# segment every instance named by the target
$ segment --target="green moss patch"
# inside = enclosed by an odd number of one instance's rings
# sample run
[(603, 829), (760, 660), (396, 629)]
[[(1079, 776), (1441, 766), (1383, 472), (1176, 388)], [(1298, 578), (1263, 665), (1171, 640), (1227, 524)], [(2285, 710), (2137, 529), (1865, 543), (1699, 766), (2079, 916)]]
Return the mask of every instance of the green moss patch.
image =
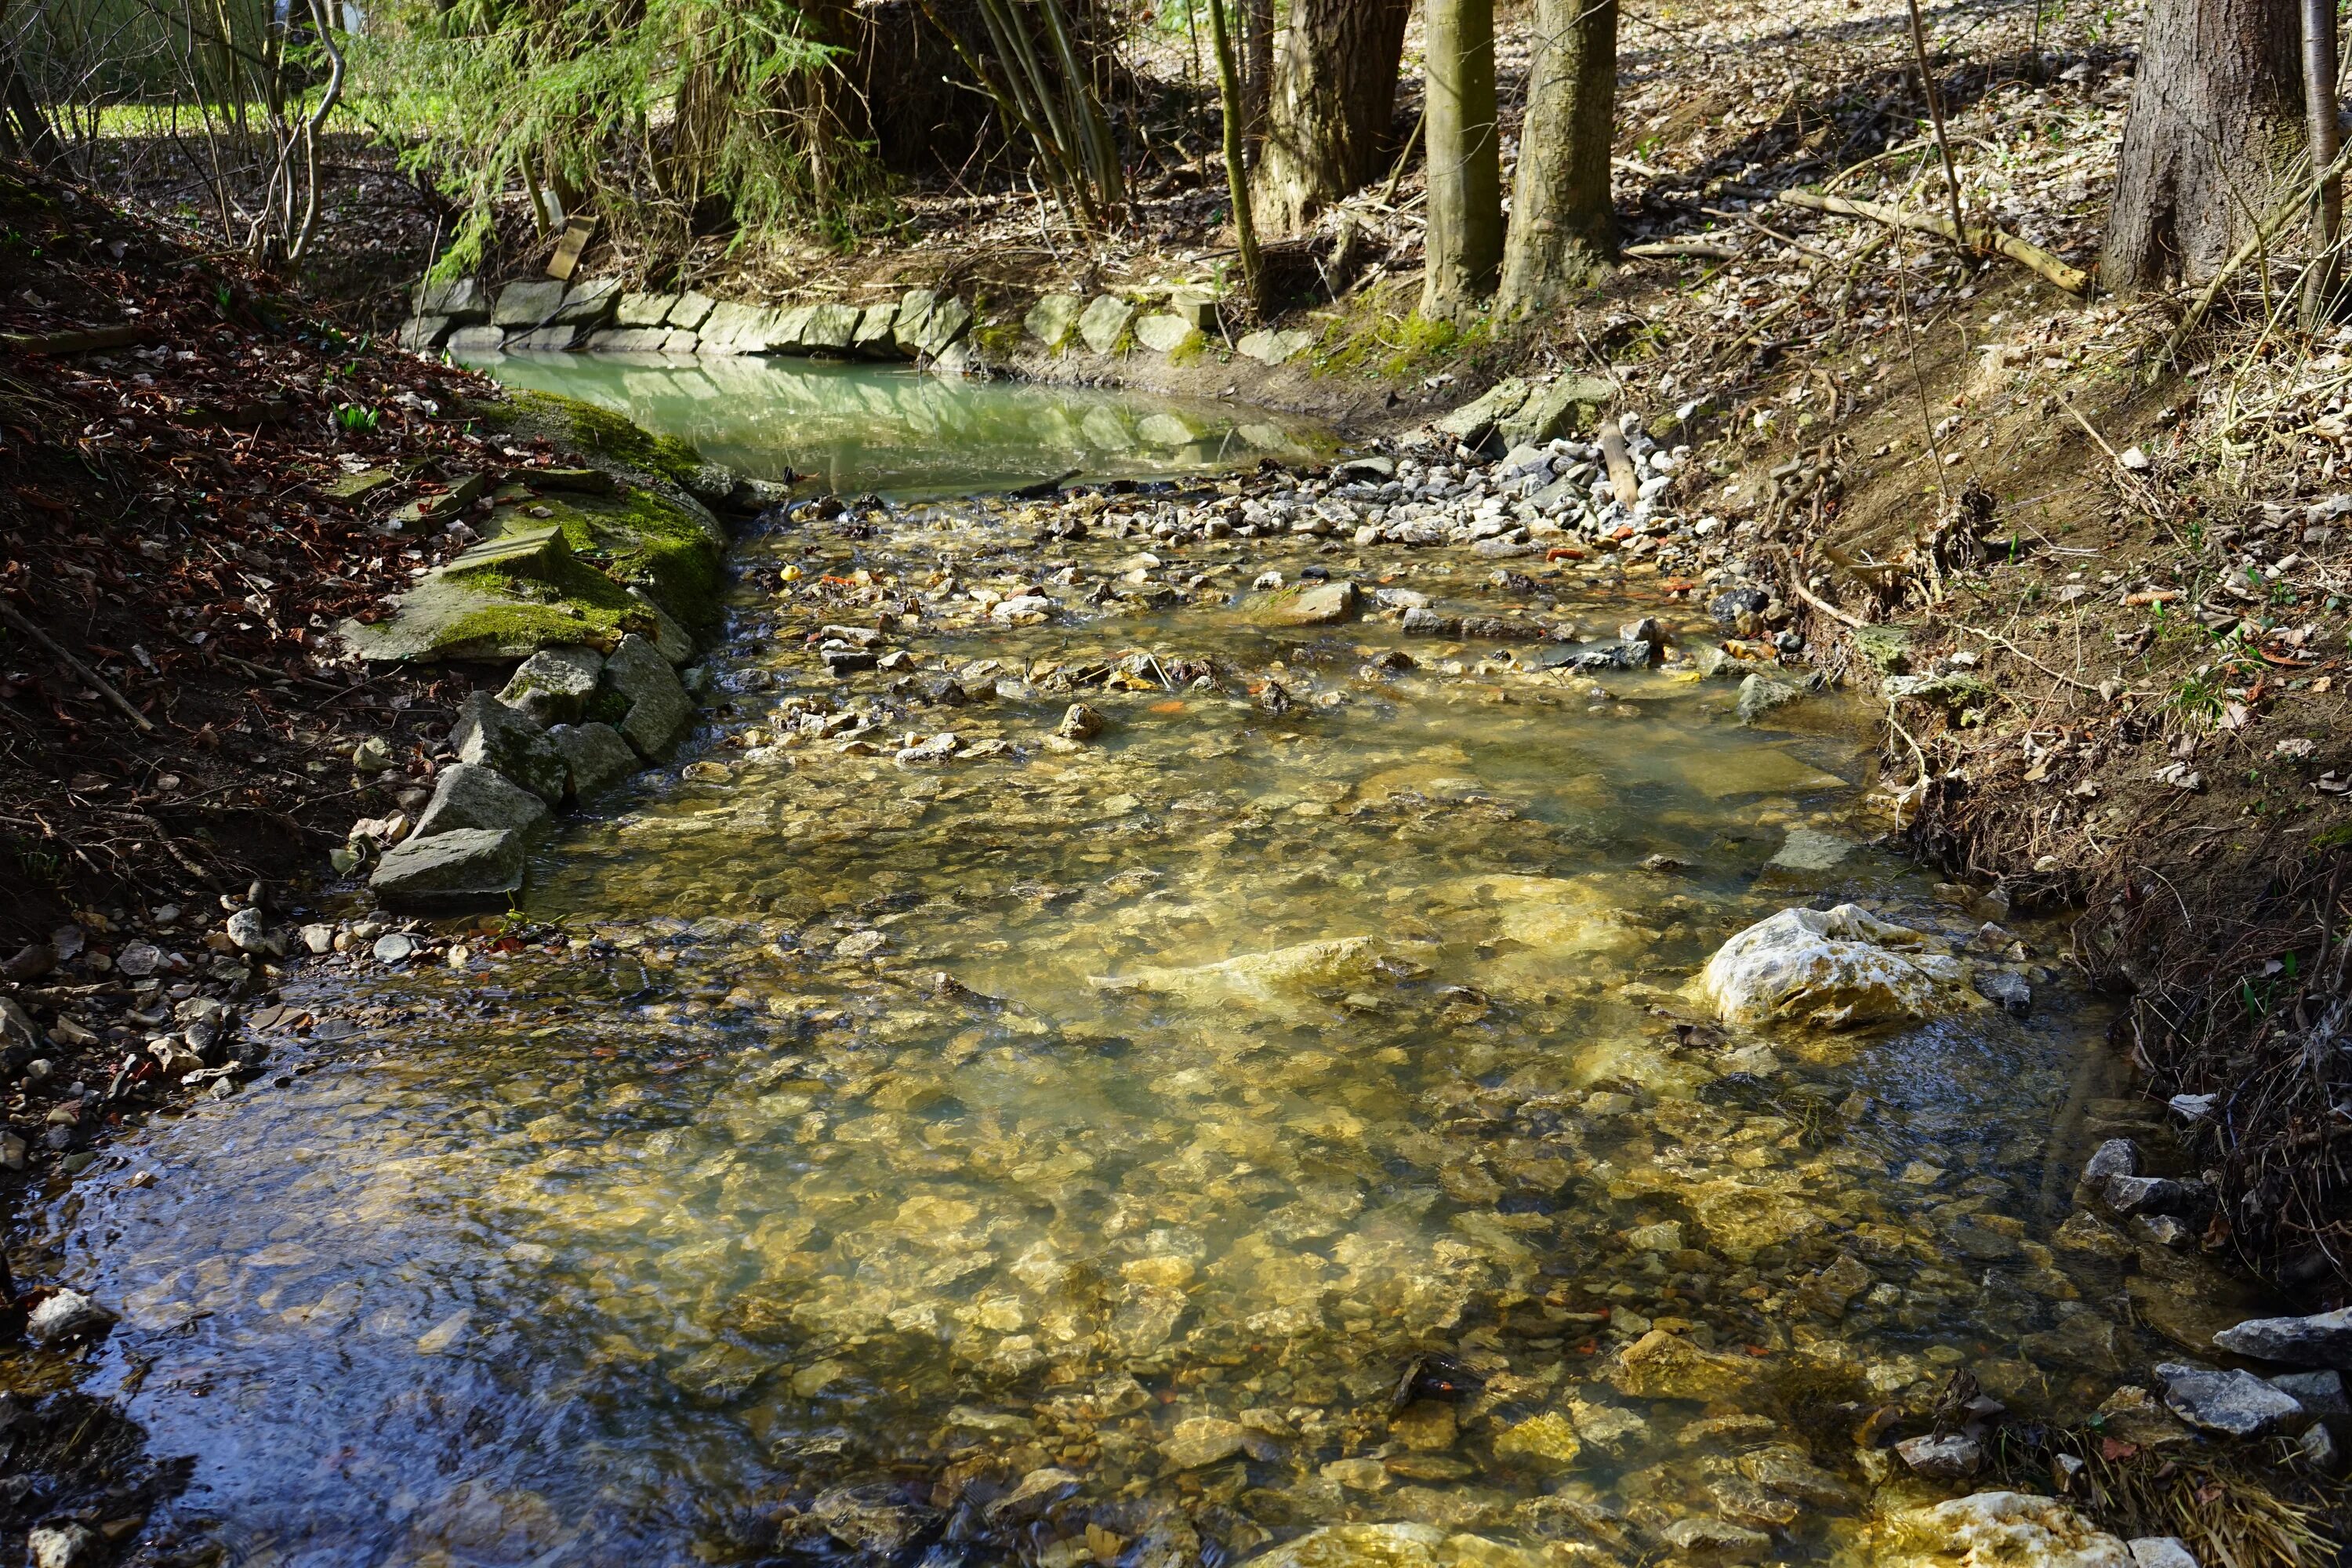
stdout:
[(477, 412), (483, 422), (501, 430), (538, 437), (572, 447), (583, 454), (683, 484), (702, 464), (700, 454), (689, 444), (674, 437), (651, 434), (623, 416), (562, 394), (510, 389), (501, 400), (482, 405)]
[(501, 534), (551, 525), (560, 529), (573, 556), (616, 583), (639, 586), (677, 622), (698, 633), (714, 630), (720, 620), (721, 554), (697, 521), (653, 492), (633, 489), (609, 497), (572, 493), (540, 496), (496, 508), (492, 522)]

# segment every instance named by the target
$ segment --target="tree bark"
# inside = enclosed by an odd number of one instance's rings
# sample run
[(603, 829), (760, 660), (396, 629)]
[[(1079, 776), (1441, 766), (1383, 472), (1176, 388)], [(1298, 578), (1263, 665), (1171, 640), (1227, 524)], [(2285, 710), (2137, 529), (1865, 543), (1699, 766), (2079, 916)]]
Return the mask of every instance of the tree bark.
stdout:
[(2123, 294), (2210, 279), (2308, 169), (2300, 68), (2300, 22), (2296, 0), (2152, 0), (2126, 128), (2116, 193), (2101, 261), (2102, 284)]
[(1244, 127), (1247, 154), (1254, 168), (1261, 162), (1273, 87), (1275, 57), (1275, 15), (1273, 0), (1241, 0)]
[(1240, 76), (1231, 33), (1225, 19), (1226, 0), (1209, 0), (1213, 45), (1216, 58), (1222, 109), (1223, 142), (1232, 219), (1244, 289), (1252, 317), (1263, 317), (1267, 305), (1263, 268), (1255, 235), (1247, 174), (1243, 163), (1244, 118)]
[(1520, 142), (1497, 315), (1506, 319), (1534, 314), (1599, 279), (1616, 258), (1617, 238), (1610, 166), (1616, 66), (1617, 0), (1536, 0), (1527, 113)]
[(1493, 292), (1501, 258), (1502, 230), (1492, 0), (1425, 0), (1427, 220), (1422, 316), (1433, 320), (1455, 320), (1473, 310)]
[(1270, 231), (1297, 233), (1328, 204), (1366, 184), (1381, 171), (1393, 116), (1402, 42), (1412, 0), (1293, 0), (1289, 25), (1284, 36), (1259, 170), (1259, 208)]

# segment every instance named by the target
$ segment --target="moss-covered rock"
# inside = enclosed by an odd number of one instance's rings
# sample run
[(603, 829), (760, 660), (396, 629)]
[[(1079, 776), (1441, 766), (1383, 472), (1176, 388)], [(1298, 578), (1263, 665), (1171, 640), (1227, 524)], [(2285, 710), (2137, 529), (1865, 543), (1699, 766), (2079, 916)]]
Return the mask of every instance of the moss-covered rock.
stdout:
[(541, 437), (572, 448), (596, 466), (616, 465), (683, 486), (703, 464), (702, 457), (690, 444), (671, 437), (652, 435), (622, 415), (561, 394), (511, 389), (498, 399), (481, 404), (472, 411), (482, 424), (504, 433)]
[(517, 473), (497, 491), (485, 541), (400, 597), (391, 619), (371, 626), (345, 623), (345, 640), (368, 658), (390, 661), (520, 658), (552, 644), (583, 644), (608, 651), (632, 632), (677, 646), (676, 658), (691, 655), (690, 637), (709, 636), (719, 627), (725, 529), (683, 486), (704, 465), (690, 445), (647, 433), (618, 415), (560, 395), (524, 393), (483, 405), (477, 416), (509, 436), (551, 439), (593, 467)]

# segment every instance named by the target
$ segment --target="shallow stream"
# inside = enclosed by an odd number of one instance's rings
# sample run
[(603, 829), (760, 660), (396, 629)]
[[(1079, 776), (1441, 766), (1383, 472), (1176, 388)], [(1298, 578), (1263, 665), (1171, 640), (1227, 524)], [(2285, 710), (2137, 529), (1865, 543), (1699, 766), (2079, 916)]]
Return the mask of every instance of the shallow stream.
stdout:
[[(462, 967), (335, 963), (309, 973), (286, 1016), (349, 1020), (356, 1038), (284, 1047), (285, 1077), (135, 1135), (50, 1212), (61, 1275), (126, 1313), (94, 1372), (167, 1453), (195, 1456), (181, 1518), (251, 1563), (648, 1564), (832, 1553), (1211, 1568), (1323, 1523), (1423, 1521), (1564, 1561), (1634, 1562), (1690, 1518), (1769, 1533), (1781, 1560), (1832, 1556), (1874, 1481), (1854, 1435), (1885, 1405), (1924, 1410), (1959, 1366), (2012, 1405), (2080, 1416), (2152, 1350), (2111, 1244), (2062, 1228), (2083, 1152), (2141, 1114), (2109, 1089), (2098, 1012), (2065, 987), (2053, 930), (1977, 937), (1983, 919), (1870, 843), (1862, 717), (1819, 698), (1781, 730), (1737, 727), (1727, 686), (1665, 669), (1591, 677), (1544, 667), (1540, 646), (1408, 640), (1389, 622), (1272, 627), (1244, 590), (1266, 569), (1406, 584), (1457, 614), (1507, 605), (1599, 626), (1649, 613), (1698, 641), (1705, 616), (1655, 580), (1556, 564), (1497, 585), (1483, 562), (1282, 539), (1167, 546), (1129, 536), (1170, 499), (1149, 489), (1095, 498), (1087, 539), (1032, 542), (1050, 508), (948, 500), (798, 521), (745, 542), (734, 635), (713, 664), (728, 710), (688, 754), (573, 824), (539, 857), (527, 913), (561, 934), (473, 939)], [(1780, 907), (1848, 898), (2025, 973), (2036, 1005), (1862, 1036), (1725, 1037), (1681, 993), (1724, 937)], [(828, 675), (810, 633), (885, 618), (905, 667)], [(958, 587), (1045, 585), (1066, 608), (1045, 625), (1001, 626)], [(1616, 1353), (1655, 1329), (1692, 1353), (1634, 1372)], [(1177, 597), (1088, 595), (1134, 572), (1190, 584)], [(934, 492), (938, 470), (875, 460), (870, 484)], [(1108, 721), (1090, 743), (1048, 740), (1073, 700)], [(1044, 449), (982, 465), (982, 481), (1060, 467)]]

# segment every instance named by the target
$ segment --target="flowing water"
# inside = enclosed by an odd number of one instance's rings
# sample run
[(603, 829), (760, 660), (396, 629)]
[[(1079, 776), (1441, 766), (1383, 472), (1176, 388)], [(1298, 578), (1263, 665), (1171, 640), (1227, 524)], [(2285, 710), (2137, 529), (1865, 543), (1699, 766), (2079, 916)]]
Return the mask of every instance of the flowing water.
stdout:
[[(726, 708), (693, 752), (573, 824), (539, 856), (521, 937), (477, 929), (463, 967), (335, 961), (303, 979), (289, 1012), (356, 1022), (355, 1039), (286, 1046), (279, 1079), (134, 1135), (49, 1211), (60, 1275), (124, 1310), (90, 1377), (194, 1470), (178, 1517), (246, 1563), (583, 1564), (759, 1562), (785, 1552), (1181, 1568), (1343, 1521), (1425, 1522), (1496, 1541), (1493, 1562), (1632, 1562), (1689, 1519), (1768, 1532), (1779, 1559), (1832, 1556), (1873, 1482), (1854, 1433), (1882, 1405), (1924, 1410), (1958, 1366), (2016, 1407), (2078, 1415), (2147, 1357), (2110, 1245), (2063, 1224), (2085, 1141), (2113, 1131), (2096, 1013), (2065, 989), (2052, 932), (2019, 928), (2038, 1004), (1861, 1036), (1725, 1037), (1682, 993), (1725, 936), (1785, 905), (1835, 896), (1963, 943), (1981, 922), (1869, 839), (1861, 717), (1821, 698), (1788, 730), (1737, 728), (1727, 686), (1662, 671), (1570, 677), (1520, 645), (1433, 644), (1383, 623), (1271, 628), (1240, 592), (1267, 567), (1404, 582), (1456, 609), (1494, 604), (1485, 563), (1268, 540), (1154, 548), (1205, 574), (1181, 599), (1090, 599), (1083, 586), (1141, 569), (1118, 527), (1168, 503), (1150, 490), (1095, 498), (1087, 540), (1032, 543), (1048, 509), (955, 500), (797, 521), (745, 541), (734, 635), (715, 662)], [(1648, 584), (1561, 566), (1516, 592), (1553, 619), (1702, 621)], [(912, 668), (828, 676), (808, 633), (886, 614)], [(955, 587), (1046, 584), (1071, 610), (1048, 625), (1000, 626)], [(1073, 700), (1108, 720), (1091, 744), (1048, 740)], [(1632, 1367), (1618, 1353), (1655, 1329), (1682, 1349)], [(899, 752), (951, 730), (955, 755)]]

